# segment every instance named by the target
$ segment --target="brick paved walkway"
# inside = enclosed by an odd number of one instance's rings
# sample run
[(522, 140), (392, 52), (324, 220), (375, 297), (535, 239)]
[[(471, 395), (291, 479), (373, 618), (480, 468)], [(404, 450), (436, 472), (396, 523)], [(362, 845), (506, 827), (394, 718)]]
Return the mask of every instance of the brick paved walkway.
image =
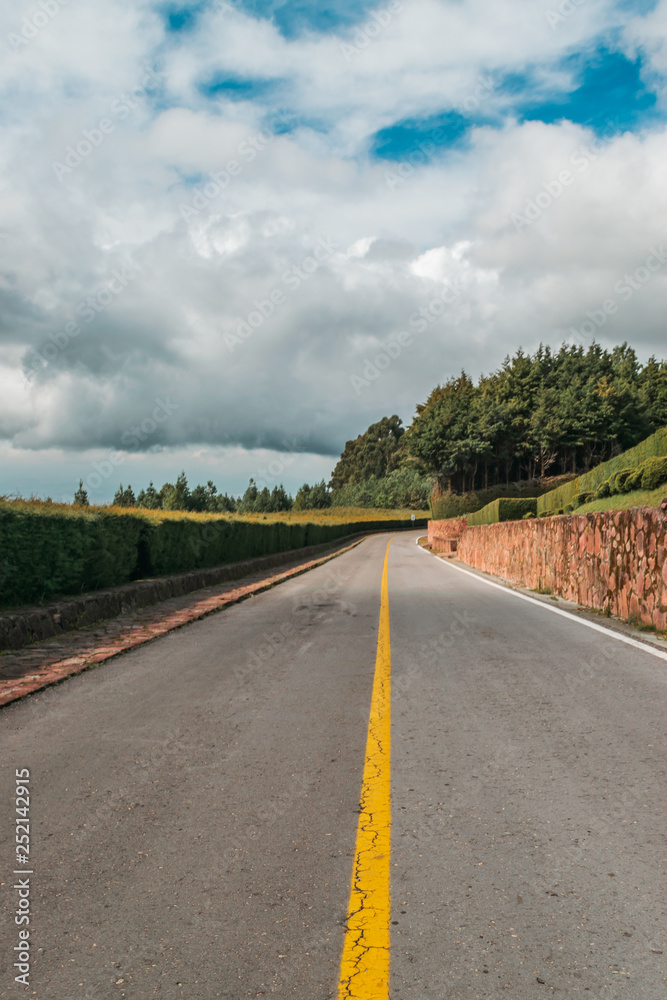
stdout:
[(56, 683), (163, 635), (168, 632), (232, 605), (335, 558), (359, 544), (360, 539), (350, 545), (333, 553), (277, 571), (258, 573), (240, 580), (211, 587), (131, 612), (86, 628), (0, 655), (0, 707)]

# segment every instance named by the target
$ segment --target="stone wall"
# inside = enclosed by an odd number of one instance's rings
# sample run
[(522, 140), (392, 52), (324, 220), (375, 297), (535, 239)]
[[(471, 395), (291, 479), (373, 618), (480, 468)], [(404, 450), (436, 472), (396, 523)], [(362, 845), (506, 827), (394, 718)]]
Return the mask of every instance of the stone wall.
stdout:
[(450, 555), (457, 555), (458, 540), (467, 529), (467, 521), (465, 517), (439, 521), (428, 521), (428, 544), (434, 552)]
[[(468, 528), (458, 532), (458, 559), (473, 567), (532, 589), (546, 590), (582, 605), (663, 630), (667, 629), (667, 559), (666, 555), (667, 513), (655, 508), (638, 507), (629, 510), (514, 521)], [(429, 540), (433, 538), (436, 552), (439, 538), (445, 538), (448, 530), (433, 522), (429, 526)]]

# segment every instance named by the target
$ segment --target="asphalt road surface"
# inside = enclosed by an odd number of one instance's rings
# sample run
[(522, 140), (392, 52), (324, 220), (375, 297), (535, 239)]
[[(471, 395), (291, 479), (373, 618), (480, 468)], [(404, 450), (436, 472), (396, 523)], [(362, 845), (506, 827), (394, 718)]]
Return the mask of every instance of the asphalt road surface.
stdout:
[[(389, 536), (373, 536), (352, 551), (310, 573), (0, 711), (2, 795), (3, 920), (0, 959), (0, 996), (63, 1000), (289, 997), (310, 1000), (338, 997), (377, 651), (382, 569)], [(663, 1000), (666, 995), (665, 732), (667, 662), (483, 582), (419, 550), (410, 533), (395, 537), (389, 550), (388, 583), (391, 638), (391, 977), (390, 1000), (529, 1000), (554, 997), (606, 1000)], [(14, 801), (15, 769), (30, 770), (30, 986), (15, 983), (15, 948), (18, 944)]]

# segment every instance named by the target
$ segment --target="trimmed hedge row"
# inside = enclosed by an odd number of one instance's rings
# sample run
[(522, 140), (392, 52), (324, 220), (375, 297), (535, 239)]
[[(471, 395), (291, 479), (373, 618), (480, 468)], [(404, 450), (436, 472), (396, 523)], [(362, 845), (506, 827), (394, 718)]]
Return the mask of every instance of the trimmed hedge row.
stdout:
[[(546, 486), (541, 482), (530, 484), (526, 482), (518, 482), (460, 494), (440, 491), (437, 486), (432, 493), (429, 502), (433, 520), (444, 520), (477, 512), (497, 499), (521, 499), (536, 498), (548, 491)], [(548, 477), (551, 482), (571, 482), (571, 476)]]
[(94, 516), (78, 516), (46, 509), (38, 514), (29, 510), (4, 507), (0, 510), (0, 607), (45, 599), (57, 594), (73, 594), (122, 584), (130, 580), (137, 564), (137, 555), (143, 528), (142, 519), (110, 513), (100, 513)]
[[(592, 494), (605, 482), (613, 476), (634, 471), (648, 459), (667, 457), (667, 428), (662, 428), (635, 447), (598, 466), (589, 472), (554, 490), (541, 496), (538, 501), (538, 514), (565, 509), (569, 506), (575, 507), (574, 497), (578, 494)], [(655, 488), (661, 483), (657, 483), (651, 488)], [(633, 490), (641, 487), (633, 485)], [(649, 488), (642, 485), (642, 489)]]
[(667, 483), (667, 457), (656, 457), (645, 460), (637, 469), (625, 469), (613, 474), (606, 480), (599, 484), (595, 490), (576, 493), (572, 499), (572, 503), (565, 507), (541, 512), (540, 517), (550, 516), (555, 514), (570, 513), (583, 505), (597, 500), (638, 490), (649, 492), (655, 490), (659, 486)]
[(467, 522), (469, 526), (476, 526), (521, 519), (528, 515), (536, 515), (538, 498), (499, 498), (477, 512), (467, 515)]
[[(0, 508), (0, 607), (47, 601), (53, 598), (121, 585), (134, 579), (178, 573), (235, 562), (337, 540), (353, 533), (379, 529), (390, 531), (411, 527), (411, 522), (404, 520), (361, 521), (338, 524), (286, 522), (275, 521), (264, 523), (212, 517), (202, 520), (191, 517), (161, 519), (147, 514), (86, 511), (73, 512), (21, 509), (7, 505)], [(414, 521), (415, 527), (426, 527), (427, 521)]]

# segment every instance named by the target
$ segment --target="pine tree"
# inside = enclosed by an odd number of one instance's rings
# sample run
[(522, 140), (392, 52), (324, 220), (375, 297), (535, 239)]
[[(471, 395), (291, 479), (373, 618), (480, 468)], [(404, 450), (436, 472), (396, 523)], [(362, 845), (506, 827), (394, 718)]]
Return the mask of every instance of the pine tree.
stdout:
[(89, 506), (89, 500), (87, 492), (83, 487), (83, 482), (80, 478), (79, 487), (74, 495), (74, 505), (79, 506)]
[(125, 507), (132, 507), (136, 506), (136, 499), (133, 491), (131, 485), (128, 484), (128, 486), (123, 492), (122, 497), (122, 501), (121, 505)]
[(189, 490), (186, 476), (184, 470), (178, 477), (174, 486), (167, 491), (166, 488), (170, 484), (165, 484), (162, 489), (166, 491), (163, 501), (163, 509), (170, 510), (185, 511), (190, 509), (190, 503), (191, 495)]
[(161, 505), (161, 498), (152, 481), (151, 482), (146, 490), (141, 490), (137, 497), (137, 506), (147, 509), (152, 510), (160, 509)]
[(237, 508), (239, 513), (247, 513), (256, 512), (256, 505), (258, 497), (258, 490), (253, 478), (250, 478), (248, 486)]

